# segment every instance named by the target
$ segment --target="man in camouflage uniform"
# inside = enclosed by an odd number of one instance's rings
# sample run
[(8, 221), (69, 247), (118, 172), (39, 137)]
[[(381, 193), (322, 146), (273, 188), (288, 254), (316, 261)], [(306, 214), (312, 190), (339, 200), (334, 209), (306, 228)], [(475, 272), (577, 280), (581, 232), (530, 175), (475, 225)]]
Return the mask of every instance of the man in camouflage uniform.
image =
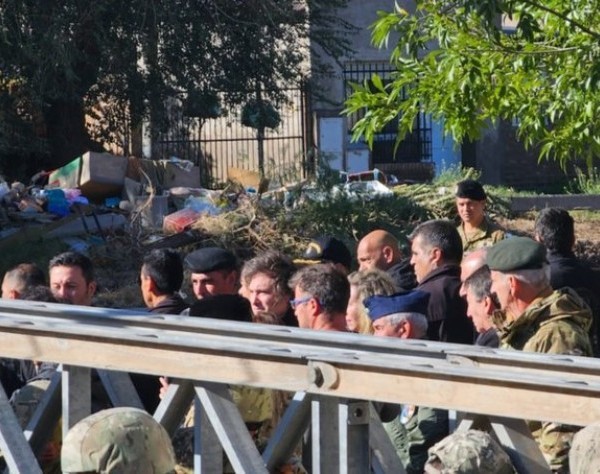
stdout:
[(65, 437), (61, 453), (61, 465), (64, 473), (108, 473), (131, 474), (146, 473), (169, 474), (174, 472), (175, 462), (172, 444), (166, 430), (145, 411), (128, 407), (122, 407), (103, 410), (85, 418), (73, 426)]
[[(428, 448), (448, 434), (448, 412), (444, 410), (422, 406), (408, 405), (401, 405), (401, 414), (388, 422), (384, 426), (405, 469), (408, 474), (422, 474)], [(428, 324), (424, 314), (427, 310), (429, 299), (429, 294), (418, 290), (414, 290), (410, 292), (388, 296), (371, 296), (363, 302), (372, 321), (375, 336), (394, 337), (402, 339), (421, 339), (426, 337)]]
[(465, 254), (477, 249), (490, 246), (505, 238), (505, 231), (488, 218), (485, 213), (485, 209), (487, 198), (485, 191), (480, 183), (474, 180), (465, 180), (458, 183), (455, 195), (457, 211), (461, 221), (457, 228), (463, 244), (463, 251)]
[[(501, 241), (489, 249), (486, 262), (491, 271), (492, 292), (496, 294), (501, 307), (506, 313), (507, 325), (502, 329), (500, 347), (533, 352), (590, 356), (592, 352), (588, 331), (592, 321), (591, 311), (584, 301), (570, 288), (555, 290), (551, 289), (545, 247), (531, 239), (522, 236)], [(529, 427), (547, 461), (554, 472), (568, 473), (568, 452), (573, 435), (578, 428), (554, 423), (529, 421)]]
[(514, 474), (514, 469), (508, 456), (501, 447), (488, 433), (475, 430), (468, 430), (450, 435), (430, 448), (428, 452), (429, 455), (423, 471), (428, 474), (454, 473), (459, 474)]

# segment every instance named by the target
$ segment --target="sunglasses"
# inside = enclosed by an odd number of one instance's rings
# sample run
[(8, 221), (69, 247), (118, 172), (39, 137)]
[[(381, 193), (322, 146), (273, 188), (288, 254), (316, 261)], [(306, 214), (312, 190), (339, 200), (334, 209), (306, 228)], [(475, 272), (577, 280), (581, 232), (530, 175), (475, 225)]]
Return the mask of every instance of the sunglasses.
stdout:
[(311, 296), (307, 296), (301, 298), (293, 299), (289, 300), (289, 304), (294, 311), (299, 305), (306, 303), (315, 297)]

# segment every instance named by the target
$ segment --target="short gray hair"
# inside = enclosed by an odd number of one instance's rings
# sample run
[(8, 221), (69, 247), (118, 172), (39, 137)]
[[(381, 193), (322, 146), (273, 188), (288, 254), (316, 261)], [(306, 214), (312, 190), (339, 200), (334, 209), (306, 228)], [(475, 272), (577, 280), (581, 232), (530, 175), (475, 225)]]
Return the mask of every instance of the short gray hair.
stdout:
[(405, 321), (409, 322), (414, 329), (416, 336), (415, 338), (418, 339), (425, 337), (427, 333), (428, 325), (427, 319), (424, 314), (413, 312), (402, 312), (398, 313), (395, 313), (385, 316), (386, 321), (391, 325), (396, 326), (400, 325), (401, 323)]
[(550, 266), (544, 263), (541, 269), (529, 269), (517, 270), (505, 273), (505, 275), (509, 276), (511, 275), (521, 282), (536, 289), (544, 289), (550, 285)]

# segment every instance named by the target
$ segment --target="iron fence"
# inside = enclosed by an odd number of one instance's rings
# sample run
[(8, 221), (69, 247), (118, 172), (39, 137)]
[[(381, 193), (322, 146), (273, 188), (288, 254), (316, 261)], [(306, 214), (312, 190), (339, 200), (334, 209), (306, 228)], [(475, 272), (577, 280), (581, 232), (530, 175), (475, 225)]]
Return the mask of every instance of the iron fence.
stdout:
[[(405, 137), (394, 152), (397, 135), (398, 119), (393, 120), (375, 135), (372, 152), (373, 165), (392, 163), (411, 163), (430, 162), (432, 158), (432, 143), (431, 118), (427, 114), (419, 113), (414, 125), (412, 132)], [(363, 84), (365, 80), (369, 80), (374, 74), (378, 74), (384, 84), (390, 82), (393, 70), (387, 62), (350, 62), (345, 65), (344, 73), (345, 89), (345, 98), (349, 97), (352, 91), (349, 83), (358, 83)], [(366, 115), (364, 111), (359, 111), (347, 117), (347, 133), (350, 138), (354, 124)], [(407, 91), (403, 91), (404, 96)]]
[(264, 175), (276, 180), (297, 179), (305, 175), (305, 153), (308, 146), (306, 142), (309, 117), (306, 86), (302, 85), (284, 89), (286, 100), (279, 104), (277, 110), (281, 119), (279, 125), (274, 129), (265, 129), (261, 136), (256, 129), (242, 125), (241, 118), (242, 107), (235, 107), (226, 111), (218, 118), (204, 120), (184, 116), (181, 99), (176, 99), (170, 110), (170, 120), (171, 126), (168, 132), (160, 135), (153, 145), (153, 158), (164, 159), (173, 156), (191, 161), (200, 167), (202, 183), (206, 186), (213, 186), (227, 180), (228, 169), (232, 167), (255, 171), (264, 171)]

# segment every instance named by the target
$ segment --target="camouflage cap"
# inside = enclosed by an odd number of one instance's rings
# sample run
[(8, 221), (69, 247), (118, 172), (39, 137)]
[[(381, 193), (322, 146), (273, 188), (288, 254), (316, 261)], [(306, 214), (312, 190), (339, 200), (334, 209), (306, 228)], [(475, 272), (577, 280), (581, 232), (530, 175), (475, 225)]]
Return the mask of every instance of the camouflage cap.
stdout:
[(70, 429), (64, 440), (61, 455), (62, 470), (66, 473), (95, 472), (117, 474), (131, 474), (143, 472), (147, 473), (166, 474), (173, 471), (175, 464), (173, 448), (166, 430), (145, 411), (129, 407), (121, 407), (104, 410), (87, 417), (76, 424)]
[(452, 434), (428, 449), (428, 457), (425, 467), (425, 472), (429, 474), (511, 474), (515, 472), (508, 456), (494, 439), (488, 433), (476, 430), (470, 430)]
[(569, 463), (571, 472), (580, 474), (595, 473), (600, 472), (600, 423), (594, 423), (584, 428), (575, 434), (569, 454)]

